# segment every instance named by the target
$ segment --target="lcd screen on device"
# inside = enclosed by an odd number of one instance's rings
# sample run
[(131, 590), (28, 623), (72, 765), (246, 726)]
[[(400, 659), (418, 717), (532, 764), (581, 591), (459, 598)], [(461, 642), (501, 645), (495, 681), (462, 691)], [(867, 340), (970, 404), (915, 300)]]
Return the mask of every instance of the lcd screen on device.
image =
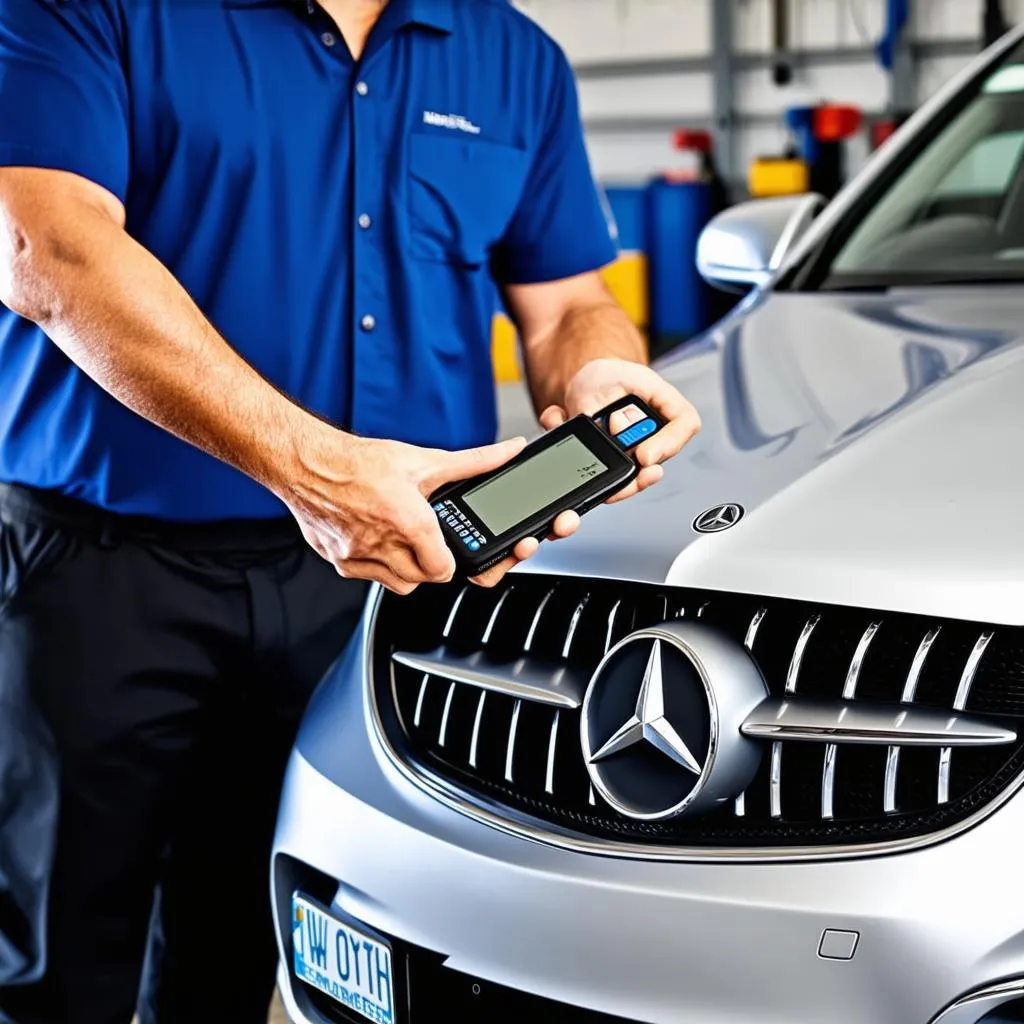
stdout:
[(463, 501), (493, 535), (499, 536), (569, 494), (588, 481), (606, 471), (608, 467), (575, 435), (570, 435), (552, 446), (464, 494)]

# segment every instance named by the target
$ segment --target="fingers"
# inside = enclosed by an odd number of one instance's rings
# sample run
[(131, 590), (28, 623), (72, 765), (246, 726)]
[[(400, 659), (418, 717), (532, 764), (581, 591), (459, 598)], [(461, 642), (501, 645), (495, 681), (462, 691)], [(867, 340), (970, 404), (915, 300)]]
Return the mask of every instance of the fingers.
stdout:
[(633, 481), (624, 488), (616, 493), (606, 500), (605, 504), (613, 504), (630, 497), (660, 481), (665, 473), (663, 467), (659, 464), (643, 467)]
[(318, 554), (333, 565), (342, 578), (356, 578), (379, 583), (397, 594), (409, 594), (421, 583), (441, 583), (449, 581), (455, 573), (455, 560), (444, 541), (437, 523), (427, 504), (413, 492), (416, 501), (422, 502), (423, 512), (419, 515), (419, 509), (409, 511), (403, 516), (396, 516), (394, 522), (399, 536), (374, 548), (361, 545), (355, 551), (338, 534), (325, 530), (305, 530), (306, 539)]
[(558, 515), (553, 525), (552, 536), (553, 539), (564, 539), (574, 535), (580, 524), (580, 518), (579, 514), (573, 511), (566, 511)]
[(329, 558), (339, 575), (345, 578), (356, 578), (379, 583), (396, 594), (407, 595), (424, 583), (440, 583), (449, 581), (454, 574), (454, 561), (448, 552), (450, 567), (445, 572), (429, 574), (423, 571), (409, 551), (394, 549), (389, 554), (387, 560), (342, 558)]
[(662, 381), (664, 386), (648, 399), (652, 406), (668, 421), (665, 426), (636, 449), (635, 456), (641, 466), (649, 467), (665, 461), (677, 454), (701, 429), (701, 421), (696, 409), (672, 386)]
[(525, 437), (515, 437), (495, 444), (453, 452), (437, 450), (431, 453), (427, 468), (421, 479), (421, 492), (428, 494), (444, 483), (466, 479), (499, 468), (517, 455), (527, 443)]
[(631, 405), (615, 411), (608, 417), (608, 430), (613, 435), (619, 434), (635, 423), (645, 418), (645, 414), (637, 405)]
[(401, 578), (415, 583), (428, 582), (448, 582), (452, 577), (456, 568), (454, 558), (442, 539), (438, 528), (436, 539), (422, 534), (414, 534), (410, 537), (411, 549), (395, 548), (389, 555), (387, 562), (389, 569)]
[[(470, 581), (482, 587), (493, 587), (515, 566), (536, 554), (540, 544), (536, 537), (527, 537), (520, 541), (513, 550), (513, 555), (482, 573)], [(555, 540), (569, 537), (579, 528), (580, 518), (576, 512), (568, 511), (560, 514), (554, 522), (550, 538)]]
[(354, 559), (344, 559), (334, 563), (338, 575), (346, 579), (358, 579), (379, 583), (392, 592), (401, 596), (405, 596), (413, 592), (419, 583), (402, 578), (380, 562)]
[(427, 520), (408, 530), (407, 537), (411, 546), (414, 563), (412, 567), (415, 576), (423, 582), (447, 582), (453, 577), (456, 566), (454, 557), (444, 541), (440, 527), (431, 511)]
[(513, 554), (515, 561), (524, 561), (534, 555), (539, 548), (539, 540), (534, 537), (528, 537), (519, 542), (513, 550)]
[(470, 582), (485, 588), (493, 587), (504, 577), (506, 573), (523, 559), (511, 556), (491, 567), (476, 577), (471, 577)]
[(568, 416), (565, 410), (555, 404), (545, 409), (538, 418), (540, 425), (546, 430), (551, 430), (567, 421)]

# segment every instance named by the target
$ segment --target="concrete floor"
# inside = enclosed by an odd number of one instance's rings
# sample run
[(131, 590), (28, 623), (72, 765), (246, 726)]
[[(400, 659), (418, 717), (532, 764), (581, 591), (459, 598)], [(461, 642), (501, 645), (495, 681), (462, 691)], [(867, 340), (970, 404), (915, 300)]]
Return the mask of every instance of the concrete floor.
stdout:
[(268, 1024), (288, 1024), (288, 1019), (283, 1007), (276, 995), (271, 1008), (270, 1016)]
[(498, 386), (498, 396), (500, 431), (502, 437), (514, 436), (518, 434), (531, 438), (537, 435), (541, 429), (537, 423), (529, 397), (523, 384), (508, 384)]
[[(517, 384), (499, 386), (498, 392), (501, 427), (501, 436), (506, 437), (520, 434), (530, 437), (536, 435), (539, 431), (529, 399), (523, 387)], [(288, 1019), (279, 999), (275, 998), (271, 1010), (268, 1024), (288, 1024)]]

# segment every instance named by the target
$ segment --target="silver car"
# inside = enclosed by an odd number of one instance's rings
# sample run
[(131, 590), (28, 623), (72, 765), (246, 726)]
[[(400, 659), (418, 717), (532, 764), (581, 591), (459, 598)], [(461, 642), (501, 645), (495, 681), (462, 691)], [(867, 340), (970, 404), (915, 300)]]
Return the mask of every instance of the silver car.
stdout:
[(705, 277), (750, 292), (724, 322), (659, 367), (701, 410), (705, 428), (649, 493), (589, 515), (574, 540), (550, 545), (495, 590), (456, 585), (421, 589), (407, 599), (375, 592), (356, 640), (319, 689), (302, 728), (285, 784), (272, 871), (286, 1005), (295, 1022), (629, 1021), (670, 1024), (946, 1024), (1024, 1020), (1024, 563), (1024, 43), (1019, 32), (987, 52), (909, 123), (830, 206), (809, 196), (734, 207), (706, 229), (698, 252)]

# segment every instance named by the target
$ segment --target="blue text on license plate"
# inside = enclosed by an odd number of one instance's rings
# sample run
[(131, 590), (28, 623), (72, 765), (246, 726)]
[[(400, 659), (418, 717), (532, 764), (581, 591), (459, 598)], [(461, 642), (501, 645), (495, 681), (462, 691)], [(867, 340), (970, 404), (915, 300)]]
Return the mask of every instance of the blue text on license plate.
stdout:
[(296, 893), (292, 901), (293, 970), (298, 978), (334, 999), (340, 1004), (378, 1024), (394, 1024), (394, 990), (391, 949), (389, 945), (348, 922), (336, 918)]

